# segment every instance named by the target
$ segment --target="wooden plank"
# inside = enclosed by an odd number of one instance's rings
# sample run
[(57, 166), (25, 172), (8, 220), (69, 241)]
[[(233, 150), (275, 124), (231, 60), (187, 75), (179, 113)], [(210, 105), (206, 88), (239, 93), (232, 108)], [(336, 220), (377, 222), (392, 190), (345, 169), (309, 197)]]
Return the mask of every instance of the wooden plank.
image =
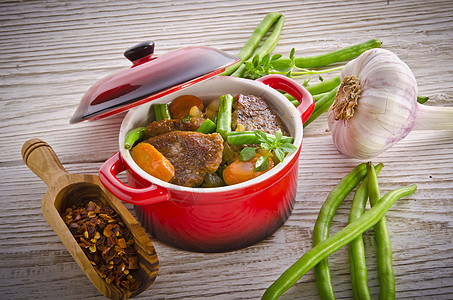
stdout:
[[(430, 97), (428, 105), (453, 106), (453, 62), (452, 58), (453, 2), (446, 0), (424, 1), (345, 1), (321, 0), (317, 1), (183, 0), (166, 2), (146, 1), (38, 1), (3, 1), (0, 5), (0, 142), (0, 288), (4, 299), (56, 298), (54, 299), (103, 298), (78, 267), (42, 216), (40, 202), (47, 188), (23, 163), (20, 154), (21, 145), (30, 138), (41, 138), (52, 146), (69, 172), (95, 175), (104, 161), (118, 150), (117, 134), (125, 113), (103, 120), (70, 125), (69, 120), (85, 91), (98, 80), (131, 64), (122, 56), (124, 50), (138, 42), (149, 39), (156, 40), (156, 53), (160, 54), (189, 45), (210, 45), (234, 54), (239, 51), (255, 27), (269, 11), (281, 11), (285, 17), (285, 26), (275, 52), (287, 55), (294, 46), (298, 55), (313, 55), (338, 49), (373, 38), (383, 40), (383, 47), (396, 53), (411, 67), (418, 81), (419, 93)], [(256, 299), (289, 266), (311, 247), (312, 230), (318, 211), (329, 192), (343, 176), (360, 161), (339, 155), (332, 143), (324, 115), (306, 128), (299, 168), (299, 187), (293, 213), (283, 227), (271, 237), (251, 247), (233, 252), (213, 254), (194, 253), (175, 249), (153, 239), (160, 261), (160, 273), (155, 283), (138, 298), (193, 299)], [(387, 215), (393, 247), (398, 299), (451, 299), (453, 295), (453, 217), (453, 137), (451, 132), (416, 131), (375, 160), (385, 164), (379, 180), (383, 192), (412, 183), (419, 184), (415, 194), (396, 203)], [(343, 248), (329, 259), (337, 298), (352, 298), (347, 251)], [(281, 298), (319, 299), (314, 276), (311, 271)], [(371, 230), (365, 234), (370, 288), (374, 299), (379, 293), (374, 236)], [(346, 223), (352, 197), (348, 197), (340, 208), (332, 223), (332, 233), (340, 230)], [(133, 206), (127, 206), (135, 217)]]

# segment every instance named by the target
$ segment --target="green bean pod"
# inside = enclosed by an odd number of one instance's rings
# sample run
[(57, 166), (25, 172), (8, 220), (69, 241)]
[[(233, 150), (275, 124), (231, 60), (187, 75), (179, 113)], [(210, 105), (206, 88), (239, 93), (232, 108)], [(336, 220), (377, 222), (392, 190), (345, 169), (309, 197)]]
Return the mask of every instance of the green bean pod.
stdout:
[(341, 248), (349, 243), (378, 222), (398, 199), (408, 196), (416, 191), (417, 185), (409, 185), (411, 186), (401, 188), (391, 191), (381, 198), (376, 205), (364, 213), (360, 218), (349, 224), (341, 230), (318, 244), (306, 253), (283, 273), (277, 280), (268, 287), (262, 297), (262, 300), (277, 299), (286, 291), (291, 287), (306, 273), (321, 261), (337, 251)]
[[(359, 236), (348, 244), (348, 252), (350, 267), (350, 275), (353, 294), (354, 299), (361, 299), (365, 300), (370, 299), (370, 295), (368, 287), (367, 275), (367, 271), (365, 259), (365, 250), (362, 235)], [(356, 190), (351, 207), (348, 222), (351, 223), (365, 213), (365, 208), (368, 198), (367, 178), (365, 178)]]
[[(396, 295), (395, 279), (394, 274), (392, 256), (392, 251), (391, 240), (386, 223), (386, 219), (384, 215), (374, 226), (374, 232), (377, 248), (377, 258), (378, 270), (380, 286), (379, 299), (395, 299)], [(370, 203), (372, 207), (376, 205), (380, 198), (380, 192), (376, 174), (377, 172), (371, 163), (367, 163), (368, 179), (368, 188)]]
[[(283, 28), (285, 18), (282, 14), (276, 23), (272, 32), (269, 36), (263, 43), (252, 55), (247, 61), (251, 61), (257, 54), (261, 58), (267, 54), (271, 54), (276, 47), (280, 37), (281, 32)], [(245, 69), (245, 65), (241, 64), (230, 76), (237, 77), (243, 77)]]
[(225, 140), (227, 138), (227, 134), (231, 131), (232, 119), (233, 96), (229, 94), (224, 95), (220, 96), (219, 103), (219, 108), (218, 115), (216, 132), (222, 135), (222, 136)]
[(169, 119), (171, 118), (169, 110), (168, 104), (155, 104), (153, 105), (155, 116), (155, 120), (158, 121), (162, 120), (163, 119)]
[(292, 104), (296, 107), (300, 105), (300, 102), (296, 99), (291, 100), (289, 99)]
[(259, 144), (260, 142), (259, 138), (257, 137), (253, 131), (247, 131), (239, 132), (231, 131), (233, 132), (229, 132), (227, 136), (227, 140), (230, 145), (242, 145), (255, 144)]
[[(289, 94), (285, 93), (284, 95), (293, 105), (297, 107), (300, 103), (295, 97)], [(315, 104), (319, 100), (328, 93), (326, 91), (325, 93), (317, 94), (318, 95), (313, 95), (313, 97)]]
[(315, 107), (312, 113), (305, 123), (303, 125), (304, 129), (307, 126), (321, 115), (327, 111), (328, 111), (333, 102), (334, 102), (339, 86), (337, 86), (328, 93), (326, 94), (315, 103)]
[(332, 78), (327, 79), (321, 82), (315, 84), (309, 85), (305, 88), (313, 95), (315, 95), (327, 92), (329, 92), (334, 88), (339, 86), (341, 82), (340, 77), (339, 75)]
[(327, 95), (328, 92), (323, 92), (325, 93), (316, 94), (318, 95), (313, 95), (313, 98), (315, 103), (319, 100), (326, 95)]
[(146, 127), (138, 127), (140, 128), (131, 129), (133, 130), (129, 131), (125, 138), (124, 147), (129, 150), (138, 142), (144, 139), (145, 135)]
[[(319, 68), (327, 66), (331, 64), (349, 60), (357, 57), (364, 52), (368, 50), (373, 48), (377, 48), (381, 46), (381, 41), (376, 39), (372, 39), (365, 42), (357, 44), (344, 48), (327, 53), (321, 54), (305, 57), (295, 57), (294, 63), (297, 68), (310, 69), (315, 68)], [(273, 65), (275, 69), (287, 70), (287, 68), (291, 63), (291, 58), (280, 58), (275, 61)]]
[[(351, 280), (352, 292), (354, 296), (354, 299), (362, 299), (366, 300), (371, 298), (369, 289), (368, 288), (367, 271), (365, 259), (365, 247), (363, 243), (362, 235), (349, 242), (348, 247), (349, 263), (351, 272)], [(365, 213), (365, 207), (368, 200), (368, 190), (367, 179), (365, 178), (359, 186), (356, 191), (353, 198), (350, 212), (348, 222), (351, 223), (353, 222)]]
[(297, 107), (299, 104), (300, 106), (300, 102), (293, 96), (289, 94), (285, 93), (284, 94), (284, 95), (293, 105)]
[[(329, 237), (329, 233), (330, 225), (337, 210), (346, 197), (366, 176), (366, 163), (362, 163), (355, 167), (352, 171), (342, 178), (342, 179), (329, 194), (319, 212), (313, 231), (313, 246), (316, 246)], [(334, 299), (334, 293), (332, 285), (330, 271), (327, 258), (318, 264), (314, 269), (319, 293), (322, 299)]]
[[(362, 235), (361, 235), (349, 243), (348, 248), (348, 252), (350, 264), (351, 276), (351, 281), (354, 299), (366, 300), (371, 298), (368, 286), (367, 273), (367, 269), (365, 259), (365, 250)], [(350, 211), (348, 222), (351, 223), (365, 213), (365, 209), (368, 198), (368, 179), (364, 177), (364, 179), (357, 189), (354, 195)], [(379, 173), (383, 166), (381, 163), (376, 166), (376, 173)]]
[(248, 40), (238, 54), (239, 61), (236, 63), (226, 68), (224, 72), (219, 75), (227, 76), (231, 74), (241, 65), (248, 59), (249, 59), (259, 44), (262, 39), (271, 27), (282, 15), (280, 12), (272, 12), (267, 14), (254, 30)]
[(216, 125), (212, 120), (208, 119), (207, 118), (197, 130), (197, 132), (202, 132), (200, 133), (208, 134), (212, 133), (216, 131)]

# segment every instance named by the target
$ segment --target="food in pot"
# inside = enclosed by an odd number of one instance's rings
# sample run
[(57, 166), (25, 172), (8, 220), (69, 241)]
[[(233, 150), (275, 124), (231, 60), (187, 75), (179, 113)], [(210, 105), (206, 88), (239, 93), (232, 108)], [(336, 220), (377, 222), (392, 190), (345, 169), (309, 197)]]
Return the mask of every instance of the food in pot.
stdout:
[(168, 182), (174, 177), (175, 171), (173, 164), (159, 151), (151, 144), (147, 143), (140, 143), (131, 150), (131, 155), (135, 162), (146, 172), (164, 181)]
[(148, 143), (152, 145), (170, 161), (175, 168), (175, 172), (174, 176), (171, 180), (171, 182), (178, 185), (194, 187), (202, 184), (205, 175), (211, 174), (217, 171), (222, 161), (223, 141), (222, 137), (217, 133), (207, 134), (191, 131), (172, 131), (170, 132), (158, 135), (146, 140), (142, 143), (138, 144)]
[(180, 119), (163, 119), (160, 121), (155, 121), (149, 124), (146, 128), (145, 133), (145, 138), (149, 138), (172, 131), (196, 131), (203, 123), (206, 119), (199, 117), (190, 117), (192, 118)]
[(239, 131), (248, 131), (259, 130), (271, 134), (275, 134), (280, 129), (284, 135), (288, 135), (288, 134), (279, 117), (274, 113), (273, 113), (268, 105), (262, 98), (252, 95), (241, 95), (239, 95), (234, 103), (235, 110), (233, 114), (233, 129), (239, 128)]
[(253, 158), (246, 161), (241, 161), (239, 158), (225, 168), (222, 173), (224, 182), (228, 185), (231, 185), (243, 182), (243, 181), (252, 179), (268, 171), (274, 166), (273, 162), (269, 157), (268, 159), (269, 161), (268, 166), (264, 171), (255, 170), (255, 165), (257, 161), (262, 155), (255, 154)]
[(201, 99), (193, 95), (182, 95), (173, 100), (169, 105), (169, 109), (171, 117), (177, 119), (183, 119), (185, 116), (190, 115), (190, 112), (197, 112), (202, 111), (204, 107)]
[[(144, 134), (140, 135), (141, 141), (131, 149), (131, 155), (137, 165), (150, 174), (162, 180), (178, 185), (190, 187), (215, 187), (240, 183), (256, 177), (270, 170), (284, 158), (286, 154), (294, 152), (298, 149), (292, 144), (293, 140), (281, 120), (272, 110), (265, 100), (255, 95), (244, 95), (240, 94), (235, 97), (228, 94), (211, 101), (205, 107), (200, 98), (192, 95), (183, 95), (173, 100), (166, 108), (159, 104), (155, 107), (155, 111), (169, 111), (169, 114), (159, 114), (159, 118), (147, 125)], [(158, 160), (157, 165), (146, 160), (154, 157)], [(146, 154), (155, 150), (160, 154)], [(166, 165), (164, 158), (170, 163)], [(173, 166), (174, 173), (170, 172)], [(153, 148), (143, 145), (148, 144)]]

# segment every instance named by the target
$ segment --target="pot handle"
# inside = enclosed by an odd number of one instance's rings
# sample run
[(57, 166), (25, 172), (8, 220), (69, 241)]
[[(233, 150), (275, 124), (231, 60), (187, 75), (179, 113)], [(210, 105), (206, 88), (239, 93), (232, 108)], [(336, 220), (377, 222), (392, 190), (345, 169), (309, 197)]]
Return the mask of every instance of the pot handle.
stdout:
[(99, 178), (103, 185), (115, 196), (126, 203), (143, 206), (169, 200), (170, 198), (166, 189), (152, 184), (150, 186), (143, 188), (134, 188), (127, 185), (118, 179), (116, 175), (126, 170), (126, 167), (121, 158), (119, 152), (117, 152), (102, 165), (99, 172)]
[(277, 90), (280, 90), (288, 93), (297, 99), (301, 103), (297, 108), (301, 116), (302, 123), (305, 123), (311, 115), (314, 109), (314, 102), (313, 97), (307, 89), (300, 84), (294, 80), (286, 76), (278, 74), (270, 74), (255, 80), (265, 84)]

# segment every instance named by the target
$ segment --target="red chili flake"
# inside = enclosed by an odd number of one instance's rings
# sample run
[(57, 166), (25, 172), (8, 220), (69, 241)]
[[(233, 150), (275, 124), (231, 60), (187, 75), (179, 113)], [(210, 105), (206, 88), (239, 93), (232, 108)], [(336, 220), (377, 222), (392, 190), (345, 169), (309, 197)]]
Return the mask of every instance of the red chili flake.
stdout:
[(108, 206), (90, 201), (84, 205), (75, 206), (67, 209), (62, 215), (62, 218), (75, 238), (100, 277), (105, 279), (107, 283), (116, 285), (121, 288), (131, 290), (137, 289), (141, 285), (140, 281), (136, 280), (130, 272), (139, 269), (137, 252), (134, 246), (134, 241), (131, 233), (114, 210)]

